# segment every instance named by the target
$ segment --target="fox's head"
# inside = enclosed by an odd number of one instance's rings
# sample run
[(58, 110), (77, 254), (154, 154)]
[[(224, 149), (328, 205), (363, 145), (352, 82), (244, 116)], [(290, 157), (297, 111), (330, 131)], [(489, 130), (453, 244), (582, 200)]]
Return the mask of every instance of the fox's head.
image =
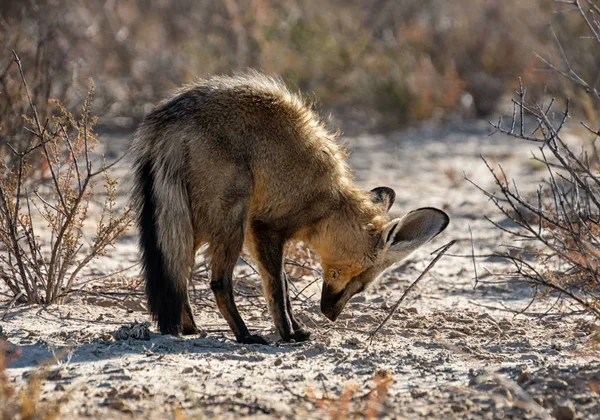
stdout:
[[(445, 212), (435, 208), (421, 208), (412, 211), (400, 218), (393, 218), (381, 228), (371, 234), (370, 250), (362, 260), (345, 263), (323, 261), (323, 284), (321, 302), (321, 312), (331, 320), (335, 321), (351, 297), (361, 292), (388, 268), (406, 258), (414, 251), (429, 241), (444, 230), (449, 225), (449, 218)], [(383, 206), (387, 211), (391, 208), (395, 198), (395, 192), (389, 187), (378, 187), (371, 191), (373, 201)]]

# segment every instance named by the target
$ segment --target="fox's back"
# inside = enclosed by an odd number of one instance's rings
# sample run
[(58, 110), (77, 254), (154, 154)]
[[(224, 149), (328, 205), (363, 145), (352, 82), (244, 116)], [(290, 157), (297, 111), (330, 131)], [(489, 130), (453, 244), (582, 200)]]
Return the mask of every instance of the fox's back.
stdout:
[(289, 215), (301, 203), (315, 200), (317, 196), (330, 195), (336, 191), (337, 184), (350, 181), (350, 173), (345, 162), (345, 151), (336, 142), (336, 135), (329, 132), (311, 109), (300, 96), (289, 91), (281, 81), (256, 73), (247, 75), (231, 77), (215, 77), (197, 82), (180, 90), (174, 97), (157, 107), (145, 120), (141, 130), (152, 130), (152, 145), (137, 146), (172, 161), (164, 165), (175, 165), (186, 173), (197, 206), (216, 197), (226, 200), (248, 192), (251, 194), (251, 213), (260, 216), (263, 212), (273, 217)]

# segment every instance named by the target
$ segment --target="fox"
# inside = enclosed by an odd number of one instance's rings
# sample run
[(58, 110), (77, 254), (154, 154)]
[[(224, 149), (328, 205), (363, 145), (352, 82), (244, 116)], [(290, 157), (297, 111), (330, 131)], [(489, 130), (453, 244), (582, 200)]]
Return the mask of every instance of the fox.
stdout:
[(162, 334), (186, 335), (199, 333), (187, 291), (197, 252), (203, 246), (210, 263), (210, 284), (218, 309), (239, 343), (269, 344), (264, 338), (249, 331), (235, 304), (233, 285), (234, 268), (245, 246), (258, 267), (267, 306), (277, 331), (283, 341), (301, 342), (310, 339), (310, 333), (293, 314), (288, 281), (283, 264), (284, 247), (290, 241), (302, 241), (320, 256), (322, 272), (321, 312), (331, 321), (335, 321), (350, 299), (364, 290), (389, 268), (444, 231), (451, 219), (443, 210), (430, 207), (419, 208), (401, 216), (389, 212), (397, 196), (392, 188), (380, 186), (368, 191), (357, 186), (347, 160), (349, 155), (337, 132), (332, 132), (304, 96), (291, 90), (280, 77), (252, 71), (242, 74), (209, 77), (184, 86), (150, 112), (134, 134), (130, 150), (133, 160), (132, 206), (136, 213), (142, 268), (149, 311)]

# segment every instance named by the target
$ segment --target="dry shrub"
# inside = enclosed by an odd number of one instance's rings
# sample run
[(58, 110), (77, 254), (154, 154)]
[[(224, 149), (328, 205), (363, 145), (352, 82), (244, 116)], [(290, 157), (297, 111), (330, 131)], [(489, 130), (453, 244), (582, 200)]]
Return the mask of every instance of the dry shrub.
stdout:
[(341, 420), (349, 418), (359, 418), (374, 419), (383, 417), (386, 413), (386, 403), (390, 387), (393, 385), (393, 378), (390, 372), (385, 370), (380, 370), (375, 373), (373, 377), (373, 384), (372, 389), (361, 395), (357, 394), (360, 390), (357, 386), (348, 384), (344, 386), (344, 390), (340, 395), (332, 397), (325, 395), (319, 397), (313, 389), (308, 389), (306, 395), (307, 399), (332, 420)]
[[(550, 70), (551, 77), (544, 78), (550, 93), (555, 94), (562, 98), (571, 98), (571, 105), (570, 112), (575, 115), (582, 115), (585, 120), (592, 124), (597, 122), (600, 109), (600, 95), (598, 89), (600, 85), (600, 77), (598, 71), (600, 67), (600, 52), (599, 43), (600, 37), (598, 19), (600, 12), (600, 3), (596, 0), (572, 0), (563, 2), (553, 2), (557, 6), (550, 27), (545, 33), (551, 48), (536, 50), (536, 56), (543, 62), (546, 71)], [(558, 71), (563, 77), (554, 77)]]
[(30, 106), (18, 67), (14, 65), (11, 50), (18, 50), (28, 64), (23, 70), (28, 81), (29, 92), (32, 101), (36, 106), (40, 120), (45, 121), (51, 114), (50, 98), (54, 98), (71, 108), (75, 102), (80, 103), (86, 92), (86, 83), (80, 84), (74, 72), (73, 63), (69, 63), (71, 47), (70, 39), (76, 36), (70, 27), (63, 24), (63, 13), (56, 7), (51, 6), (53, 1), (4, 1), (0, 3), (0, 100), (0, 153), (4, 155), (8, 153), (7, 142), (17, 146), (20, 141), (27, 143), (33, 141), (34, 134), (24, 132), (21, 115), (30, 114)]
[[(488, 168), (493, 175), (501, 195), (481, 189), (503, 214), (518, 227), (511, 229), (492, 221), (497, 228), (510, 234), (515, 240), (509, 251), (499, 255), (514, 264), (515, 271), (510, 275), (530, 283), (535, 290), (534, 299), (558, 292), (558, 297), (567, 298), (600, 319), (600, 216), (599, 212), (600, 178), (593, 167), (599, 164), (596, 156), (591, 167), (587, 155), (576, 155), (564, 141), (558, 129), (554, 127), (554, 134), (548, 134), (549, 138), (537, 140), (542, 144), (539, 158), (546, 166), (549, 176), (533, 195), (521, 194), (514, 181), (507, 178), (500, 166), (498, 174), (488, 163)], [(532, 112), (543, 116), (544, 108), (532, 108)], [(551, 123), (547, 119), (543, 124), (548, 128)]]
[[(100, 255), (129, 227), (131, 220), (130, 209), (119, 209), (116, 204), (117, 180), (110, 176), (106, 164), (95, 171), (90, 155), (99, 143), (94, 130), (95, 118), (91, 116), (91, 104), (94, 90), (91, 84), (80, 115), (76, 117), (58, 102), (54, 102), (53, 113), (49, 120), (41, 120), (22, 71), (23, 93), (31, 106), (24, 118), (26, 137), (15, 142), (15, 146), (7, 143), (12, 153), (9, 159), (4, 156), (0, 159), (0, 245), (3, 249), (0, 255), (0, 278), (18, 302), (49, 303), (59, 300), (71, 290), (80, 272), (91, 260)], [(91, 241), (84, 234), (90, 205), (99, 180), (103, 181), (104, 195), (99, 219), (95, 221), (95, 234)], [(15, 53), (16, 68), (22, 70), (21, 63)], [(45, 237), (41, 237), (43, 227), (47, 228)]]
[(19, 355), (5, 339), (0, 338), (0, 420), (48, 420), (60, 418), (60, 412), (61, 406), (64, 402), (64, 398), (48, 400), (41, 397), (43, 378), (47, 375), (43, 368), (29, 375), (25, 384), (15, 387), (8, 376), (7, 371), (7, 366), (12, 360), (17, 358)]
[[(516, 277), (528, 282), (535, 288), (536, 296), (545, 296), (552, 292), (567, 298), (595, 317), (600, 318), (600, 146), (597, 142), (600, 132), (597, 128), (598, 118), (581, 123), (590, 139), (581, 145), (570, 143), (564, 133), (571, 109), (569, 100), (563, 110), (555, 110), (555, 99), (545, 103), (529, 98), (527, 91), (521, 86), (514, 102), (514, 113), (509, 123), (498, 122), (493, 124), (495, 130), (516, 138), (536, 143), (540, 148), (535, 159), (546, 169), (547, 177), (534, 194), (528, 195), (520, 192), (515, 181), (510, 181), (500, 166), (496, 171), (486, 162), (501, 194), (482, 190), (505, 216), (518, 227), (513, 229), (494, 223), (496, 227), (510, 234), (515, 240), (515, 245), (503, 256), (514, 264)], [(576, 50), (580, 44), (595, 43), (596, 57), (600, 55), (600, 23), (595, 19), (600, 9), (593, 0), (577, 1), (563, 2), (571, 13), (579, 18), (579, 26), (587, 31), (588, 37), (572, 45), (562, 45), (559, 33), (553, 31), (553, 39), (561, 53), (556, 61), (540, 58), (554, 72), (561, 75), (578, 89), (585, 91), (596, 106), (600, 105), (600, 92), (597, 88), (600, 78), (596, 72), (591, 80), (585, 66), (581, 72), (576, 63), (571, 62), (566, 50)], [(525, 127), (530, 118), (535, 123), (530, 131)]]
[[(541, 94), (547, 73), (535, 73), (532, 49), (545, 56), (556, 52), (550, 43), (543, 42), (554, 5), (546, 0), (527, 1), (441, 0), (338, 0), (327, 2), (315, 0), (228, 0), (221, 2), (205, 0), (180, 0), (176, 2), (134, 1), (102, 1), (4, 0), (1, 5), (0, 48), (4, 51), (15, 49), (22, 52), (23, 59), (47, 70), (44, 79), (28, 78), (38, 95), (59, 98), (70, 109), (84, 98), (87, 78), (92, 76), (102, 88), (95, 103), (95, 114), (100, 115), (105, 126), (131, 127), (144, 116), (155, 102), (183, 83), (212, 73), (228, 73), (252, 67), (281, 75), (294, 86), (319, 98), (323, 107), (348, 116), (348, 120), (389, 128), (462, 110), (470, 102), (464, 98), (470, 95), (476, 115), (491, 113), (503, 96), (515, 87), (515, 77), (519, 74)], [(555, 23), (566, 40), (576, 39), (582, 32), (569, 16), (558, 16)], [(4, 71), (12, 58), (0, 58), (0, 85), (18, 88), (18, 73)], [(598, 67), (597, 57), (582, 59), (581, 64), (592, 74)], [(568, 83), (552, 85), (554, 92), (570, 92)], [(7, 98), (0, 95), (0, 113), (4, 108), (2, 102)], [(3, 127), (5, 135), (12, 135), (8, 127)]]

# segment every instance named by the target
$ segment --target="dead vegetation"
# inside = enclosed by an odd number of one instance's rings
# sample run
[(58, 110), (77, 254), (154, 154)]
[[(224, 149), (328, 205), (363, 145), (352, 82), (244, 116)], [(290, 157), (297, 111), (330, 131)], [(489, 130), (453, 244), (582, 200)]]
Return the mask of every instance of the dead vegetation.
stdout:
[(65, 397), (47, 400), (41, 397), (43, 382), (46, 373), (43, 368), (38, 371), (29, 373), (26, 381), (19, 385), (14, 385), (9, 378), (6, 370), (9, 363), (20, 355), (20, 350), (1, 337), (1, 330), (0, 333), (0, 420), (50, 420), (60, 418), (60, 414), (61, 406), (64, 402)]
[(306, 394), (303, 399), (313, 404), (315, 408), (326, 416), (326, 418), (333, 420), (341, 420), (351, 418), (357, 418), (374, 419), (383, 418), (390, 408), (386, 403), (390, 388), (393, 383), (393, 377), (390, 371), (384, 370), (378, 370), (373, 376), (372, 383), (369, 390), (365, 392), (357, 385), (348, 383), (344, 387), (342, 392), (338, 395), (330, 395), (325, 391), (319, 392), (311, 388), (307, 389)]
[[(325, 110), (330, 110), (363, 127), (393, 129), (408, 123), (453, 114), (468, 116), (490, 114), (509, 91), (516, 89), (515, 76), (519, 74), (530, 87), (530, 94), (540, 95), (547, 85), (555, 93), (581, 97), (582, 90), (569, 83), (555, 81), (539, 70), (532, 49), (546, 57), (557, 52), (551, 43), (546, 43), (549, 19), (568, 41), (583, 36), (583, 28), (572, 14), (553, 14), (554, 3), (547, 0), (490, 2), (481, 0), (425, 0), (362, 0), (321, 2), (314, 0), (229, 0), (221, 2), (186, 0), (172, 4), (168, 2), (111, 2), (91, 1), (7, 0), (0, 7), (0, 47), (6, 53), (0, 59), (0, 113), (7, 108), (4, 93), (19, 88), (19, 76), (10, 65), (10, 49), (18, 50), (30, 73), (41, 69), (40, 78), (29, 78), (40, 109), (47, 98), (57, 98), (70, 109), (85, 98), (88, 77), (93, 77), (100, 88), (93, 108), (105, 126), (132, 128), (149, 110), (153, 104), (184, 83), (210, 74), (229, 73), (251, 67), (283, 76), (286, 81), (304, 92), (313, 92)], [(597, 72), (599, 56), (584, 44), (585, 50), (573, 58), (588, 75)], [(11, 137), (19, 127), (2, 125), (3, 136)], [(591, 113), (593, 105), (581, 100), (581, 106)]]
[[(581, 122), (586, 140), (583, 144), (574, 144), (566, 134), (572, 107), (569, 100), (560, 110), (555, 99), (540, 102), (529, 96), (527, 91), (521, 84), (514, 103), (514, 111), (508, 123), (500, 119), (492, 124), (496, 132), (536, 144), (540, 150), (531, 158), (543, 166), (547, 175), (534, 194), (525, 194), (520, 191), (516, 181), (510, 179), (501, 166), (494, 168), (484, 160), (495, 181), (498, 191), (487, 191), (479, 187), (514, 226), (514, 229), (492, 221), (497, 228), (511, 235), (515, 242), (501, 255), (514, 265), (514, 276), (531, 284), (536, 293), (534, 298), (552, 293), (557, 296), (559, 301), (563, 298), (600, 319), (600, 152), (598, 138), (597, 118), (591, 118), (588, 123)], [(575, 14), (587, 32), (587, 37), (579, 39), (577, 43), (564, 45), (560, 32), (551, 31), (553, 40), (561, 54), (554, 60), (539, 55), (540, 60), (551, 70), (587, 92), (589, 98), (598, 104), (600, 100), (598, 85), (600, 78), (597, 74), (591, 79), (571, 61), (567, 52), (591, 41), (595, 46), (597, 56), (600, 51), (600, 24), (596, 19), (600, 9), (595, 1), (561, 1), (565, 8), (561, 12)]]
[[(0, 279), (9, 289), (13, 301), (33, 303), (50, 303), (59, 301), (70, 292), (81, 272), (91, 260), (100, 255), (129, 227), (131, 219), (129, 209), (120, 209), (116, 202), (117, 180), (109, 175), (109, 164), (94, 169), (90, 155), (98, 146), (98, 139), (94, 131), (95, 118), (91, 116), (91, 105), (95, 88), (91, 84), (80, 115), (76, 117), (61, 104), (55, 101), (52, 114), (43, 121), (29, 89), (19, 57), (14, 53), (14, 64), (21, 76), (22, 92), (29, 105), (28, 112), (22, 116), (13, 114), (13, 119), (22, 119), (24, 126), (24, 136), (6, 144), (10, 152), (0, 158), (0, 245), (2, 249), (0, 256)], [(90, 239), (84, 233), (84, 227), (88, 222), (88, 211), (100, 180), (103, 182), (104, 195), (101, 199), (101, 212), (95, 222), (95, 235)], [(50, 237), (39, 237), (43, 225), (50, 226)]]

